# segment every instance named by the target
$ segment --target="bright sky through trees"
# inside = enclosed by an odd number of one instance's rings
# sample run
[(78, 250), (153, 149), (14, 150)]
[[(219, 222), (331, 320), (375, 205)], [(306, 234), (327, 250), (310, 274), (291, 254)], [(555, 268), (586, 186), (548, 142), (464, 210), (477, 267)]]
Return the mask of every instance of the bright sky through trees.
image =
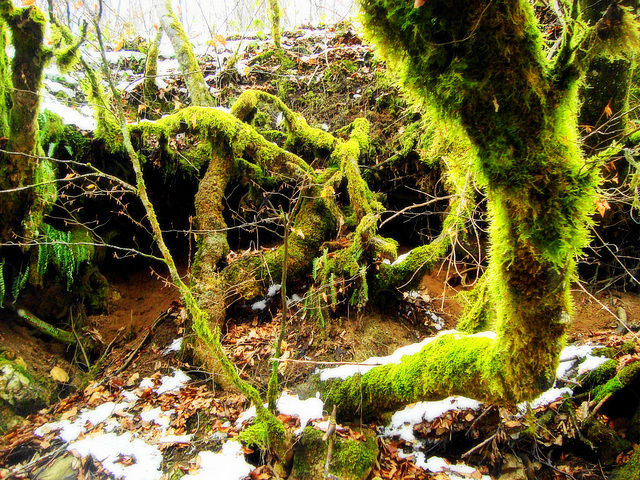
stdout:
[[(172, 0), (172, 5), (188, 33), (195, 38), (213, 34), (228, 35), (249, 30), (269, 32), (266, 0)], [(282, 15), (282, 24), (285, 29), (293, 28), (303, 24), (336, 23), (354, 16), (356, 12), (355, 0), (280, 0)], [(105, 8), (104, 19), (112, 34), (116, 36), (122, 35), (150, 37), (157, 20), (152, 8), (152, 0), (103, 0)], [(73, 24), (93, 10), (97, 0), (54, 0), (56, 12), (61, 18), (70, 17)], [(46, 10), (46, 0), (38, 0), (37, 3)], [(14, 0), (18, 4), (23, 0)]]

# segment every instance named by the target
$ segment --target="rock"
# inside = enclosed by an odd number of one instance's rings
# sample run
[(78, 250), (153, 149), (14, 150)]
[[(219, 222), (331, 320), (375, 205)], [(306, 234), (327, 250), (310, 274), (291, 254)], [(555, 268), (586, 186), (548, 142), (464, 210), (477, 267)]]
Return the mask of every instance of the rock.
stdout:
[(77, 480), (79, 472), (77, 471), (78, 461), (71, 454), (67, 453), (66, 454), (57, 458), (50, 464), (48, 464), (38, 470), (33, 479), (36, 480)]
[[(17, 425), (22, 422), (23, 418), (15, 414), (11, 407), (6, 403), (0, 399), (0, 434), (3, 434), (7, 432)], [(0, 471), (0, 478), (4, 478), (1, 473)]]
[(0, 399), (4, 400), (18, 415), (26, 415), (46, 406), (46, 394), (43, 388), (35, 382), (27, 377), (17, 366), (9, 363), (0, 366)]
[(61, 368), (57, 366), (55, 366), (51, 369), (50, 373), (51, 377), (56, 381), (62, 383), (68, 383), (70, 378), (67, 372)]

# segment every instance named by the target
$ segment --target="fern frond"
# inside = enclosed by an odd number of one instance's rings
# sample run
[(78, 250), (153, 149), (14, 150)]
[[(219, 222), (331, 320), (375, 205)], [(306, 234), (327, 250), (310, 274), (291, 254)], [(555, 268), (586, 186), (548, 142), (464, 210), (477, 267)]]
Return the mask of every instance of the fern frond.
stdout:
[(13, 302), (15, 303), (20, 293), (24, 287), (28, 278), (30, 268), (28, 265), (24, 272), (18, 275), (14, 282), (12, 286), (12, 290)]

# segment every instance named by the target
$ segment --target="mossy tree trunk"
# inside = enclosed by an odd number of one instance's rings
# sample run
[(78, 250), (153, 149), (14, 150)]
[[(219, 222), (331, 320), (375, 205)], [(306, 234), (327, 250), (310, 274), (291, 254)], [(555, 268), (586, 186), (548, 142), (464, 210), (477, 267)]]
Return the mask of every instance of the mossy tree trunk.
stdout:
[(188, 38), (181, 24), (174, 13), (171, 4), (171, 0), (153, 0), (153, 5), (161, 25), (162, 30), (169, 38), (172, 44), (176, 57), (184, 76), (186, 85), (193, 105), (200, 106), (214, 106), (215, 104), (206, 84), (203, 75)]
[(271, 24), (271, 28), (274, 45), (277, 49), (281, 48), (280, 27), (281, 14), (278, 0), (268, 0), (268, 4), (269, 16)]
[[(524, 0), (478, 0), (462, 2), (432, 0), (415, 9), (410, 3), (387, 0), (361, 0), (366, 31), (415, 99), (426, 104), (436, 116), (462, 126), (474, 146), (476, 160), (474, 168), (486, 191), (491, 222), (491, 247), (487, 281), (495, 322), (496, 338), (446, 334), (431, 342), (417, 355), (406, 357), (401, 363), (377, 368), (343, 381), (330, 380), (321, 385), (330, 403), (336, 403), (343, 412), (377, 412), (411, 402), (458, 393), (497, 403), (512, 403), (531, 399), (554, 383), (556, 365), (572, 310), (569, 289), (575, 270), (574, 258), (588, 242), (587, 226), (594, 204), (599, 176), (582, 158), (577, 137), (577, 86), (586, 63), (600, 48), (600, 41), (615, 35), (637, 41), (637, 29), (626, 12), (619, 22), (599, 22), (581, 38), (574, 38), (569, 27), (556, 59), (549, 63), (531, 4)], [(578, 17), (574, 9), (569, 20)]]
[[(591, 61), (586, 70), (584, 85), (581, 92), (582, 102), (579, 118), (579, 124), (588, 131), (585, 143), (585, 154), (591, 155), (608, 147), (613, 141), (621, 139), (627, 130), (628, 120), (626, 113), (629, 109), (629, 92), (631, 81), (631, 77), (635, 62), (630, 58), (617, 58), (611, 59), (604, 55), (599, 55)], [(593, 2), (585, 0), (580, 0), (583, 13), (589, 24), (597, 23), (613, 2)], [(638, 4), (634, 2), (619, 2), (625, 4)]]
[[(0, 4), (0, 15), (10, 31), (15, 51), (10, 67), (11, 89), (11, 107), (8, 113), (8, 137), (7, 150), (13, 153), (4, 155), (2, 170), (2, 189), (9, 189), (33, 184), (38, 161), (34, 157), (37, 153), (38, 121), (37, 121), (40, 105), (39, 91), (42, 79), (42, 73), (51, 53), (45, 48), (43, 43), (46, 20), (41, 10), (35, 6), (15, 8), (10, 0), (2, 0)], [(14, 232), (21, 231), (21, 221), (28, 217), (34, 217), (27, 220), (27, 230), (34, 227), (28, 224), (40, 221), (37, 205), (32, 211), (35, 198), (33, 188), (9, 195), (4, 193), (0, 198), (3, 213), (2, 236), (3, 240), (9, 240)], [(1, 73), (3, 86), (8, 85), (6, 70)], [(6, 108), (7, 96), (5, 95), (1, 100)], [(2, 55), (5, 56), (3, 43)]]
[(158, 89), (156, 81), (159, 48), (162, 36), (162, 28), (159, 26), (155, 37), (149, 46), (147, 53), (145, 65), (145, 76), (143, 86), (143, 97), (147, 108), (152, 108), (155, 104), (157, 100)]

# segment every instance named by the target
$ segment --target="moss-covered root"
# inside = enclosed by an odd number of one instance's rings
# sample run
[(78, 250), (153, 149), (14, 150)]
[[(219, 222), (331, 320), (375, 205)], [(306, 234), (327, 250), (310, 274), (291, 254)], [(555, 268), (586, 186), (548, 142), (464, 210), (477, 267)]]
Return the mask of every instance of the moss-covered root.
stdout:
[(188, 38), (181, 24), (175, 15), (172, 9), (170, 0), (154, 0), (153, 4), (163, 30), (169, 38), (172, 44), (177, 59), (185, 79), (185, 82), (193, 105), (204, 106), (215, 106), (214, 98), (210, 94), (203, 75)]
[(155, 122), (143, 122), (131, 127), (132, 133), (137, 132), (145, 134), (162, 136), (166, 139), (178, 133), (185, 132), (190, 133), (204, 140), (211, 142), (214, 150), (222, 148), (228, 150), (234, 158), (251, 158), (264, 174), (280, 175), (284, 178), (296, 178), (304, 182), (316, 178), (313, 170), (304, 160), (268, 141), (263, 137), (252, 127), (242, 122), (232, 115), (214, 108), (196, 107), (189, 107), (173, 114), (166, 116)]
[[(321, 245), (335, 235), (337, 226), (336, 220), (320, 194), (321, 186), (313, 186), (306, 192), (294, 221), (288, 240), (287, 269), (287, 278), (292, 280), (309, 271), (315, 258), (319, 256)], [(242, 257), (223, 270), (228, 291), (226, 296), (231, 300), (241, 297), (246, 299), (250, 299), (263, 294), (266, 287), (266, 282), (281, 278), (284, 253), (284, 245), (273, 251), (267, 252), (263, 257), (252, 255)]]
[(359, 222), (367, 215), (381, 211), (383, 208), (381, 204), (373, 198), (373, 194), (364, 180), (361, 175), (359, 165), (359, 159), (364, 153), (368, 152), (369, 146), (369, 123), (366, 119), (358, 118), (350, 125), (350, 133), (348, 142), (339, 143), (336, 147), (331, 157), (331, 163), (337, 164), (347, 181), (347, 189), (349, 196), (349, 200), (356, 216), (356, 221)]
[(414, 288), (421, 280), (423, 275), (444, 258), (451, 246), (455, 244), (463, 232), (473, 204), (473, 196), (470, 182), (466, 182), (466, 186), (462, 188), (452, 202), (444, 221), (441, 233), (431, 243), (413, 249), (408, 256), (398, 263), (390, 264), (380, 264), (375, 277), (374, 292), (379, 292), (392, 289)]
[(330, 154), (338, 141), (336, 137), (318, 128), (310, 127), (302, 115), (292, 111), (277, 97), (265, 92), (256, 90), (249, 90), (242, 93), (232, 107), (231, 114), (243, 121), (251, 117), (255, 112), (261, 103), (270, 105), (283, 113), (288, 135), (285, 145), (287, 149), (296, 150), (311, 149), (317, 157), (324, 157)]
[(226, 239), (226, 224), (222, 214), (224, 207), (224, 191), (233, 173), (234, 167), (234, 160), (228, 151), (217, 149), (210, 160), (208, 169), (200, 184), (195, 198), (196, 222), (198, 246), (193, 272), (196, 277), (202, 276), (208, 277), (214, 272), (219, 261), (225, 257), (230, 250)]
[[(368, 478), (377, 458), (378, 452), (378, 447), (375, 433), (370, 430), (364, 430), (364, 441), (351, 438), (336, 437), (331, 458), (329, 473), (343, 480), (362, 480)], [(328, 442), (323, 439), (325, 433), (312, 427), (307, 427), (294, 448), (294, 457), (290, 480), (315, 480), (325, 478), (324, 471), (327, 458)]]
[(496, 355), (496, 341), (490, 336), (468, 336), (457, 333), (447, 333), (434, 338), (417, 354), (403, 357), (401, 362), (377, 367), (363, 374), (345, 378), (328, 379), (329, 370), (314, 376), (312, 382), (304, 387), (303, 395), (320, 391), (325, 403), (337, 405), (341, 417), (369, 416), (393, 410), (413, 402), (443, 398), (450, 395), (463, 395), (488, 402), (511, 403), (531, 399), (530, 395), (511, 396), (500, 355)]

